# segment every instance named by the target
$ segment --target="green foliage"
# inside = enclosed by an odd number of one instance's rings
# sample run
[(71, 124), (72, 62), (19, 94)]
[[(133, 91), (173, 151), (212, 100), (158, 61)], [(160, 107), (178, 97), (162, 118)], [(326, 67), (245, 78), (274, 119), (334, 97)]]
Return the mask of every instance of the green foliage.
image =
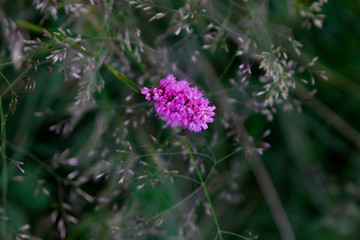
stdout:
[[(357, 112), (360, 90), (357, 80), (360, 76), (359, 62), (360, 6), (356, 1), (268, 1), (200, 0), (169, 1), (127, 0), (57, 1), (53, 0), (5, 1), (0, 2), (1, 38), (0, 57), (1, 162), (0, 181), (0, 239), (7, 239), (299, 239), (360, 239), (360, 199), (360, 138)], [(153, 104), (146, 101), (139, 91), (142, 87), (158, 86), (160, 79), (171, 73), (198, 86), (217, 108), (214, 123), (209, 124), (209, 129), (196, 134), (167, 126), (156, 114)]]

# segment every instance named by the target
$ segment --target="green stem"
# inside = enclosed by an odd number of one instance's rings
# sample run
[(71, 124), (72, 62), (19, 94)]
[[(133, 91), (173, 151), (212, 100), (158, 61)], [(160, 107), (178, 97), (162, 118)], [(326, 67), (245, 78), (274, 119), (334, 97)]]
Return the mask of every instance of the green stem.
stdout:
[[(218, 80), (214, 85), (213, 89), (217, 89), (218, 84), (222, 81), (228, 71), (232, 65), (237, 56), (237, 54), (235, 53), (230, 60), (225, 69), (220, 76)], [(238, 50), (236, 52), (240, 49), (239, 47)]]
[[(2, 99), (0, 96), (0, 100), (1, 128), (1, 155), (3, 172), (2, 175), (3, 188), (2, 199), (2, 208), (4, 209), (4, 213), (3, 214), (5, 218), (7, 214), (6, 212), (7, 192), (8, 183), (7, 168), (6, 146), (6, 136), (5, 121), (3, 109), (2, 104)], [(6, 232), (7, 230), (5, 221), (3, 221), (1, 226), (2, 232), (2, 237), (6, 237)]]
[(196, 172), (201, 184), (201, 188), (202, 187), (207, 201), (210, 207), (210, 210), (214, 220), (219, 238), (221, 240), (223, 239), (221, 234), (222, 232), (219, 225), (214, 209), (209, 195), (207, 190), (205, 182), (203, 178), (200, 170), (192, 152), (190, 147), (186, 141), (185, 140), (183, 141), (186, 148), (194, 165)]
[[(50, 33), (52, 37), (56, 38), (58, 40), (63, 41), (70, 45), (73, 48), (91, 57), (95, 57), (96, 61), (100, 59), (97, 57), (91, 52), (80, 47), (81, 46), (72, 42), (71, 42), (59, 35), (56, 35), (51, 31), (36, 25), (25, 21), (19, 20), (14, 21), (17, 25), (17, 26), (25, 28), (30, 31), (35, 32), (40, 34), (44, 33), (45, 30)], [(112, 67), (108, 64), (104, 62), (102, 64), (103, 68), (104, 67), (112, 74), (118, 79), (125, 83), (128, 86), (134, 90), (139, 92), (141, 88), (142, 87), (126, 77), (123, 73), (119, 72)]]
[(238, 234), (232, 232), (224, 231), (220, 231), (224, 234), (226, 234), (232, 236), (237, 237), (241, 239), (247, 240), (251, 240), (253, 238), (248, 238)]
[(142, 87), (129, 79), (123, 74), (122, 73), (117, 71), (109, 65), (107, 63), (103, 63), (103, 66), (107, 68), (107, 70), (111, 73), (117, 78), (122, 81), (131, 88), (137, 91), (140, 91), (141, 88)]
[[(30, 68), (28, 68), (24, 70), (16, 79), (11, 82), (11, 83), (6, 89), (2, 90), (1, 91), (0, 97), (4, 97), (8, 92), (8, 91), (12, 90), (10, 91), (14, 92), (13, 88), (19, 80), (20, 81), (30, 70)], [(3, 74), (0, 75), (4, 76)]]
[(20, 20), (16, 20), (15, 22), (17, 26), (27, 29), (33, 32), (35, 32), (41, 34), (43, 33), (44, 30), (45, 29), (37, 25), (24, 21)]
[(198, 188), (186, 197), (179, 202), (172, 206), (162, 211), (155, 214), (152, 218), (156, 218), (162, 215), (166, 214), (171, 211), (177, 208), (185, 202), (194, 196), (201, 188), (202, 187), (198, 187)]

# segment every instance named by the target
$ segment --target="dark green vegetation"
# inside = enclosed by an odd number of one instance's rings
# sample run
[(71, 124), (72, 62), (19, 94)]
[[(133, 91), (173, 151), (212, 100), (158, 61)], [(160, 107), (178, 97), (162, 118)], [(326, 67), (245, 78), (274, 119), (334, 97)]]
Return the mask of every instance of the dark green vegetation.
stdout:
[[(289, 1), (192, 0), (184, 1), (157, 0), (151, 1), (98, 0), (88, 1), (9, 1), (3, 0), (0, 4), (1, 31), (0, 40), (1, 147), (0, 182), (0, 239), (111, 239), (281, 239), (360, 240), (360, 129), (359, 120), (360, 84), (360, 2), (335, 0), (328, 3), (295, 0)], [(158, 86), (159, 80), (170, 73), (195, 83), (217, 107), (215, 122), (199, 134), (179, 135), (180, 130), (164, 126), (164, 121), (158, 118), (152, 105), (136, 90), (139, 86)]]

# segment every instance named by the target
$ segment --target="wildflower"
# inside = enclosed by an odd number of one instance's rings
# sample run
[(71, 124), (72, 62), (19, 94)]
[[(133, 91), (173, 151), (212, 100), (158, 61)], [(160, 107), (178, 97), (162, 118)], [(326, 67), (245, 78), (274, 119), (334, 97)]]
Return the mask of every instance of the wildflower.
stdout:
[(168, 125), (175, 127), (180, 126), (194, 132), (198, 132), (208, 128), (207, 123), (213, 122), (214, 111), (217, 107), (211, 106), (209, 100), (203, 97), (203, 93), (198, 90), (197, 87), (189, 87), (190, 83), (185, 80), (180, 81), (176, 81), (176, 79), (173, 75), (169, 75), (160, 81), (160, 87), (149, 89), (144, 86), (141, 90), (142, 94), (146, 95), (145, 99), (149, 101), (154, 99), (155, 103), (155, 110), (165, 121), (166, 119)]

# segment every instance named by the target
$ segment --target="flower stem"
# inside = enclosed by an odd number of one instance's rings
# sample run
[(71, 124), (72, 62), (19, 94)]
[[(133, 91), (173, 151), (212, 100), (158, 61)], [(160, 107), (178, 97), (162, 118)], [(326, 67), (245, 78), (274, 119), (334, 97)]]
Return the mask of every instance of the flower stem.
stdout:
[[(52, 37), (65, 42), (75, 49), (88, 56), (93, 57), (97, 60), (99, 60), (99, 58), (97, 57), (91, 52), (82, 48), (78, 45), (74, 43), (68, 41), (61, 36), (60, 35), (56, 35), (51, 31), (34, 24), (21, 20), (16, 20), (15, 22), (17, 26), (21, 27), (33, 32), (41, 34), (46, 30)], [(123, 73), (119, 72), (112, 67), (108, 64), (104, 62), (102, 64), (103, 68), (104, 67), (112, 74), (118, 79), (125, 83), (128, 86), (134, 90), (140, 92), (141, 86), (137, 84), (133, 81), (126, 77)]]
[(196, 172), (201, 184), (201, 188), (202, 187), (207, 201), (210, 207), (210, 211), (213, 217), (215, 225), (216, 225), (217, 232), (217, 236), (218, 234), (220, 240), (222, 240), (222, 232), (219, 225), (214, 209), (209, 195), (206, 186), (206, 184), (203, 178), (200, 170), (194, 156), (188, 143), (185, 140), (183, 141), (186, 148), (194, 165), (195, 169)]

